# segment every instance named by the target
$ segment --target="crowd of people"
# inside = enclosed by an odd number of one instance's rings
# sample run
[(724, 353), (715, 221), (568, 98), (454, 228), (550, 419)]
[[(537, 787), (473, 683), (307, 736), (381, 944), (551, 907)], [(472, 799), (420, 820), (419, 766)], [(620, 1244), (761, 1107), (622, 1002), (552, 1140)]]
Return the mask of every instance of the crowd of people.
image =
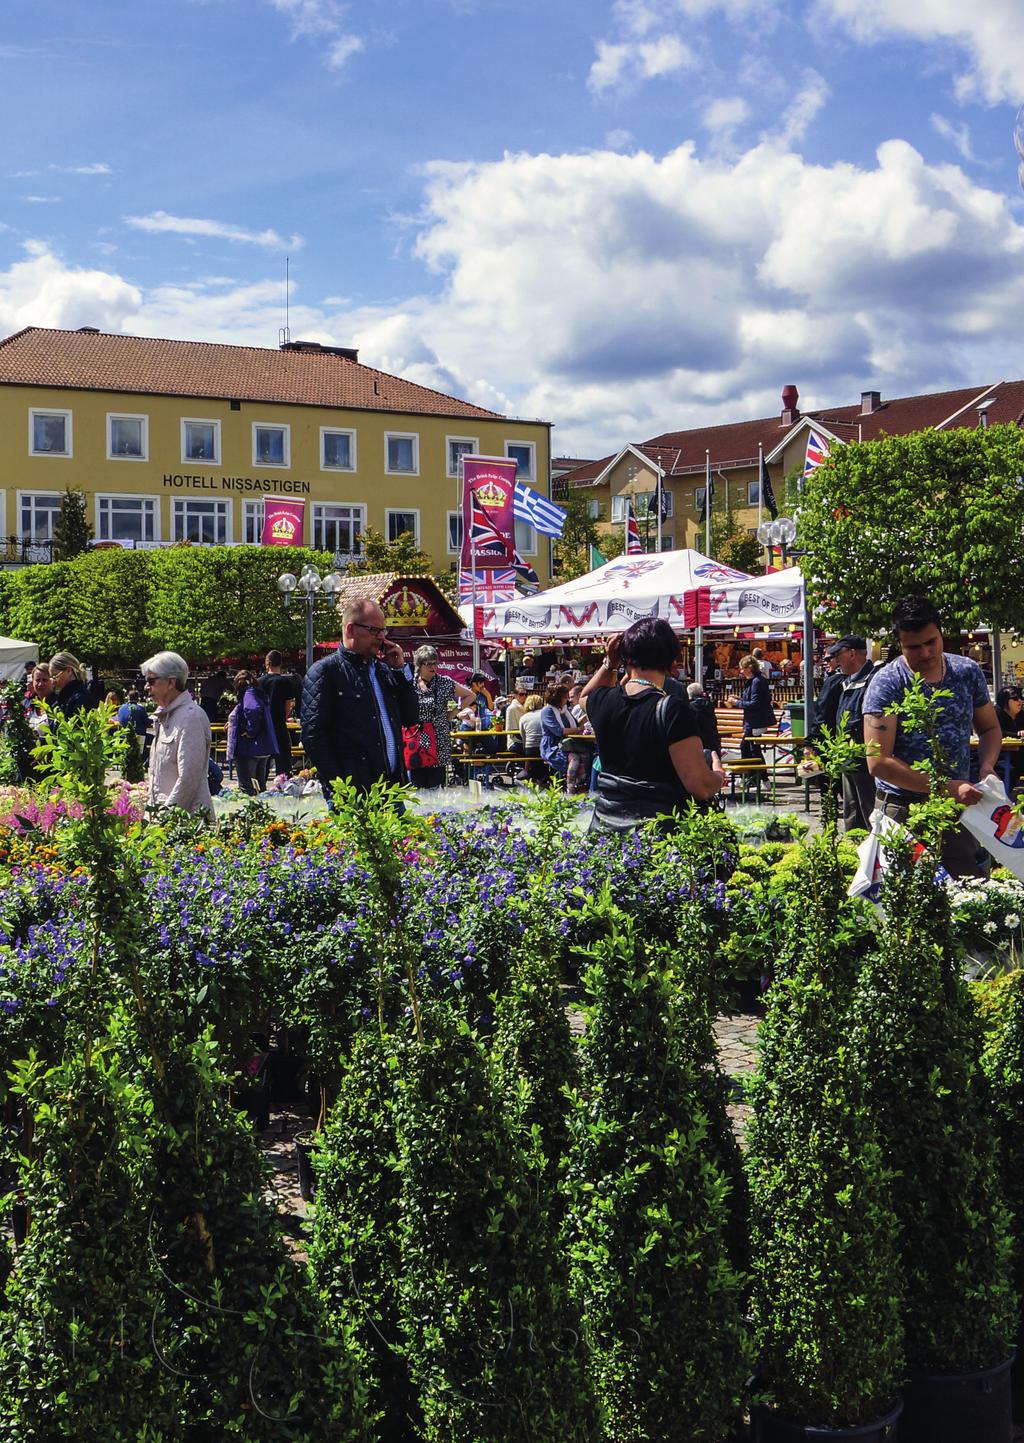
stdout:
[[(595, 826), (617, 830), (694, 802), (707, 806), (728, 783), (715, 707), (701, 684), (680, 679), (680, 641), (667, 622), (645, 617), (612, 642), (588, 674), (519, 672), (508, 695), (500, 695), (494, 678), (476, 671), (462, 684), (442, 673), (436, 648), (423, 644), (408, 662), (376, 602), (351, 602), (342, 613), (342, 644), (300, 678), (285, 671), (280, 652), (268, 652), (263, 673), (240, 668), (230, 682), (225, 761), (243, 792), (256, 796), (293, 767), (292, 730), (297, 721), (306, 763), (314, 768), (329, 802), (335, 778), (349, 778), (362, 790), (381, 778), (427, 790), (476, 778), (486, 788), (522, 781), (595, 794)], [(949, 776), (945, 788), (964, 807), (980, 799), (977, 782), (996, 772), (1010, 793), (1024, 783), (1024, 754), (1003, 741), (1024, 736), (1024, 690), (1004, 686), (993, 701), (977, 661), (945, 651), (939, 615), (927, 599), (907, 597), (893, 611), (893, 648), (887, 663), (872, 661), (864, 636), (842, 635), (824, 654), (828, 671), (816, 700), (807, 742), (809, 764), (825, 738), (842, 732), (865, 749), (841, 777), (845, 828), (868, 828), (876, 810), (905, 822), (910, 806), (928, 793), (929, 779), (917, 766), (931, 746), (928, 738), (892, 714), (916, 678), (936, 707), (936, 734)], [(177, 653), (162, 650), (140, 664), (142, 689), (109, 690), (113, 724), (126, 729), (147, 766), (150, 804), (209, 814), (223, 774), (212, 758), (212, 721), (222, 700), (216, 689), (192, 696), (188, 663)], [(83, 666), (69, 651), (60, 651), (26, 676), (26, 715), (34, 727), (52, 726), (95, 703)], [(765, 665), (755, 651), (740, 661), (741, 689), (727, 704), (742, 711), (741, 759), (763, 759), (757, 740), (778, 723)], [(947, 837), (943, 862), (954, 875), (981, 875), (986, 864), (969, 835), (959, 827)]]

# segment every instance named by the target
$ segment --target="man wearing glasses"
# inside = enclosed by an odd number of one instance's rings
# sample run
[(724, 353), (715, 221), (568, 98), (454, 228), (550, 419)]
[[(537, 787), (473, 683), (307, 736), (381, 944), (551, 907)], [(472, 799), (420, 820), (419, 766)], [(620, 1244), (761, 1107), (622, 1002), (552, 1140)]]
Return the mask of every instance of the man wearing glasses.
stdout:
[(413, 683), (405, 673), (403, 649), (394, 641), (388, 640), (384, 615), (378, 604), (366, 599), (348, 603), (343, 612), (343, 643), (334, 654), (314, 664), (306, 673), (301, 706), (301, 734), (306, 757), (316, 767), (326, 798), (331, 799), (331, 784), (336, 777), (348, 778), (361, 790), (367, 790), (375, 780), (404, 781), (402, 727), (418, 723), (419, 707)]

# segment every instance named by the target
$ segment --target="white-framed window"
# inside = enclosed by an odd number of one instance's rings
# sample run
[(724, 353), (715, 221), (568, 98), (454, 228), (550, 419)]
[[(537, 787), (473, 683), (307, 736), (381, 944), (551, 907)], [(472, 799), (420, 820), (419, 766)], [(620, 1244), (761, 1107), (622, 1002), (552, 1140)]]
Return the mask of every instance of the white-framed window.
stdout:
[(515, 534), (515, 546), (521, 557), (536, 555), (537, 551), (537, 531), (530, 523), (518, 520), (514, 520)]
[(356, 471), (356, 430), (320, 427), (321, 447), (321, 469)]
[(366, 507), (361, 504), (333, 504), (326, 503), (312, 505), (312, 548), (343, 556), (358, 556), (361, 548), (360, 537), (365, 528)]
[(148, 416), (141, 414), (129, 414), (107, 413), (107, 459), (148, 460)]
[(385, 509), (386, 536), (389, 543), (396, 542), (403, 533), (409, 532), (413, 535), (416, 545), (419, 546), (420, 514), (418, 510)]
[(419, 475), (419, 433), (396, 433), (386, 432), (385, 437), (385, 472), (394, 473)]
[(674, 539), (670, 536), (662, 535), (661, 547), (662, 551), (670, 551), (674, 549)]
[(159, 540), (159, 510), (156, 498), (148, 497), (99, 494), (96, 498), (96, 536), (99, 541), (112, 541), (153, 542)]
[(536, 446), (534, 442), (510, 441), (505, 444), (505, 453), (508, 458), (517, 460), (517, 479), (527, 482), (533, 481), (536, 474)]
[(598, 499), (589, 499), (587, 502), (587, 515), (589, 519), (596, 520), (600, 519), (600, 503)]
[(185, 497), (174, 499), (172, 535), (173, 541), (189, 541), (202, 544), (227, 544), (231, 541), (230, 526), (231, 502), (226, 500), (213, 500)]
[(60, 511), (61, 493), (37, 492), (18, 492), (18, 517), (21, 537), (25, 540), (36, 541), (51, 541), (53, 536), (54, 524)]
[(243, 505), (243, 540), (246, 545), (261, 545), (264, 526), (264, 500), (259, 500), (244, 500)]
[(29, 454), (70, 457), (73, 453), (72, 439), (72, 412), (67, 410), (29, 408)]
[(478, 439), (474, 438), (451, 436), (446, 436), (446, 473), (448, 477), (455, 478), (459, 477), (460, 471), (459, 463), (462, 456), (477, 453), (479, 449)]
[(286, 467), (290, 465), (290, 426), (255, 422), (252, 426), (252, 465)]
[(463, 529), (463, 520), (461, 511), (447, 511), (447, 537), (448, 541), (447, 549), (450, 554), (460, 554), (462, 549)]
[(694, 508), (698, 515), (703, 514), (706, 486), (700, 486), (695, 488), (694, 497)]
[(761, 485), (760, 481), (747, 482), (747, 503), (748, 507), (755, 507), (761, 502)]
[(611, 503), (611, 518), (612, 523), (623, 523), (626, 519), (628, 512), (628, 507), (631, 497), (624, 494), (612, 496)]
[(220, 465), (221, 449), (220, 421), (198, 418), (183, 418), (181, 423), (182, 429), (182, 461), (202, 461), (215, 465)]

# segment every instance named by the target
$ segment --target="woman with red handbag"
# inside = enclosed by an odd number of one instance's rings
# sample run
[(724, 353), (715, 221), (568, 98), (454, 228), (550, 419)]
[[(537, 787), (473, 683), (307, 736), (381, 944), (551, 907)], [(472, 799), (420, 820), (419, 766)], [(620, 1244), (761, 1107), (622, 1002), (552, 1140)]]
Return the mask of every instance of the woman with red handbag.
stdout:
[(413, 657), (416, 693), (420, 710), (419, 724), (403, 729), (405, 761), (411, 783), (420, 789), (435, 789), (444, 785), (451, 756), (451, 737), (449, 709), (455, 698), (469, 702), (476, 700), (473, 691), (438, 672), (438, 652), (433, 646), (425, 645), (417, 649)]

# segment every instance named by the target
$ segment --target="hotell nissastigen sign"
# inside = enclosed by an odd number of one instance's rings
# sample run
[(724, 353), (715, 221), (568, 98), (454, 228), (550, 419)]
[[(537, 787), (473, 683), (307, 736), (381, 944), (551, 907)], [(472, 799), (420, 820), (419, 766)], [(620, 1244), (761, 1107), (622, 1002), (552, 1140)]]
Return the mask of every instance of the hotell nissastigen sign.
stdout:
[(192, 489), (220, 492), (224, 491), (290, 494), (309, 494), (311, 482), (278, 477), (268, 478), (229, 476), (219, 477), (200, 474), (164, 473), (163, 484), (165, 488)]

